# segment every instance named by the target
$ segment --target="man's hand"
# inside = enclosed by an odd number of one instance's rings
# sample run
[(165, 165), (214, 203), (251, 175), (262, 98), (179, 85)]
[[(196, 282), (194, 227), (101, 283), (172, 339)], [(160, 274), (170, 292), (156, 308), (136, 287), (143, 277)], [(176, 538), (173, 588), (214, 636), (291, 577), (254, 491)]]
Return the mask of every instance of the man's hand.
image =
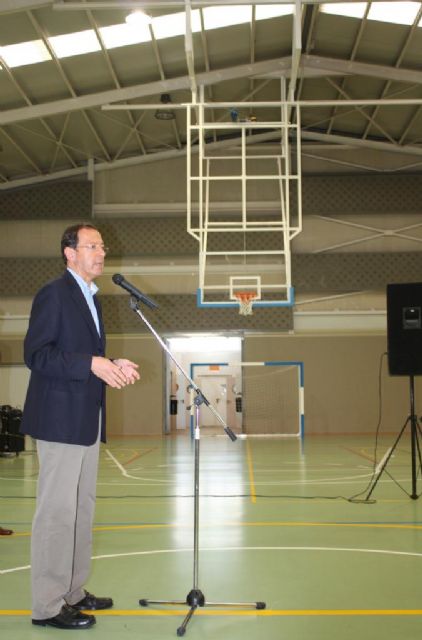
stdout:
[(132, 381), (132, 375), (128, 378), (122, 368), (117, 363), (120, 361), (115, 361), (113, 362), (107, 358), (98, 356), (92, 356), (91, 371), (99, 378), (105, 382), (110, 386), (114, 388), (120, 389), (124, 387)]
[(121, 371), (124, 375), (127, 381), (127, 384), (133, 384), (140, 379), (140, 375), (137, 369), (139, 368), (137, 364), (127, 359), (121, 358), (113, 360), (115, 361), (113, 362), (119, 367)]

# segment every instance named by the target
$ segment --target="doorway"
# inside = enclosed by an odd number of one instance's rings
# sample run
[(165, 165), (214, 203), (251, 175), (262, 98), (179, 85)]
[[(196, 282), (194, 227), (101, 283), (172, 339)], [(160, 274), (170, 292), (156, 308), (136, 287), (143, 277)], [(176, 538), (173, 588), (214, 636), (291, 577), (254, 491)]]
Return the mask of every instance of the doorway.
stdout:
[[(172, 337), (167, 340), (170, 351), (184, 370), (195, 382), (209, 401), (231, 428), (237, 431), (241, 430), (241, 416), (236, 416), (235, 407), (235, 393), (236, 385), (229, 370), (220, 371), (219, 363), (241, 362), (242, 356), (242, 338), (238, 337), (215, 335), (192, 335), (188, 336)], [(192, 400), (189, 384), (177, 367), (171, 360), (167, 357), (167, 380), (166, 401), (167, 409), (166, 432), (181, 435), (190, 435), (192, 418), (191, 406)], [(219, 433), (222, 429), (212, 412), (203, 404), (200, 408), (201, 429), (204, 426), (204, 434), (210, 434)]]

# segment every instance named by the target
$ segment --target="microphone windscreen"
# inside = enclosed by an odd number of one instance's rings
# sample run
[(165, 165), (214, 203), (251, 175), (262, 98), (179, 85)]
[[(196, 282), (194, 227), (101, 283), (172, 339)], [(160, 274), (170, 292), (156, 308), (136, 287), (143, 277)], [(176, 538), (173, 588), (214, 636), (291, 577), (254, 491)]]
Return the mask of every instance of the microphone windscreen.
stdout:
[(117, 273), (112, 276), (112, 281), (119, 286), (124, 279), (124, 277), (120, 274)]

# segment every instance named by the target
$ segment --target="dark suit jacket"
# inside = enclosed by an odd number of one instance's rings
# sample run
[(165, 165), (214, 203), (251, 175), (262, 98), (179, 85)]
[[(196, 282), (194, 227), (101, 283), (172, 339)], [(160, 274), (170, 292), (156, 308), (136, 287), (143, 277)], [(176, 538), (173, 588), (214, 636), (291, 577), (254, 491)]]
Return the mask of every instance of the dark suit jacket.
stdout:
[(45, 285), (36, 295), (33, 302), (28, 330), (24, 344), (24, 359), (31, 373), (24, 409), (21, 431), (37, 439), (88, 446), (94, 444), (98, 435), (99, 408), (102, 409), (102, 429), (101, 439), (105, 442), (105, 384), (91, 372), (92, 355), (105, 356), (105, 338), (99, 302), (94, 298), (99, 317), (101, 335), (99, 336), (88, 305), (75, 278), (67, 270), (63, 276)]

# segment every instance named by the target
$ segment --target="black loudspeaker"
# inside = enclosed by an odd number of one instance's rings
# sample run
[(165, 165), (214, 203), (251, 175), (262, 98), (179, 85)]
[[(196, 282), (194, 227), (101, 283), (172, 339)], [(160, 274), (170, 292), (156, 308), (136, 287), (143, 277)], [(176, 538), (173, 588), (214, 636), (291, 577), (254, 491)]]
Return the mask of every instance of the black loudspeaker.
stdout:
[(422, 375), (422, 283), (410, 283), (406, 284), (387, 284), (387, 325), (388, 347), (388, 359), (390, 375), (403, 375), (407, 376)]

